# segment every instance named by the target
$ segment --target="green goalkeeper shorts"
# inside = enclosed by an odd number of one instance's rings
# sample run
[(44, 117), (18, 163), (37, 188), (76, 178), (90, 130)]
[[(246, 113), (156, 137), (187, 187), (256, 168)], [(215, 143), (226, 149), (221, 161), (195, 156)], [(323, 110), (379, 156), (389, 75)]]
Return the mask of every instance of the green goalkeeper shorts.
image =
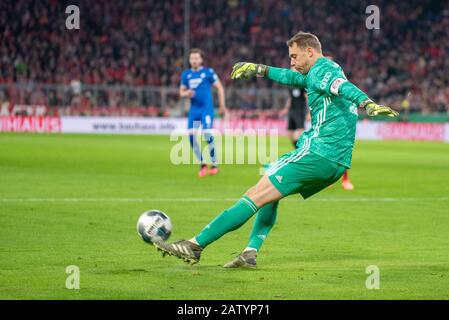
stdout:
[(329, 160), (317, 154), (309, 152), (301, 152), (297, 149), (282, 156), (274, 162), (265, 166), (265, 173), (276, 188), (284, 196), (299, 193), (305, 199), (322, 190), (337, 181), (343, 174), (347, 168), (344, 166)]

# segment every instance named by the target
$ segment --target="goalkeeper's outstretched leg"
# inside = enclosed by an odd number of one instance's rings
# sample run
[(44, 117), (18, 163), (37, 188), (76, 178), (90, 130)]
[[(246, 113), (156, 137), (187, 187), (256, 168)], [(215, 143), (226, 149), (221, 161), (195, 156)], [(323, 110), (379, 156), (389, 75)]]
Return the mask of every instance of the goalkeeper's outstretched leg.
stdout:
[[(158, 242), (154, 243), (156, 248), (166, 254), (178, 257), (189, 263), (197, 263), (200, 259), (201, 251), (213, 242), (217, 240), (227, 233), (239, 228), (255, 214), (262, 207), (269, 203), (276, 202), (284, 197), (279, 190), (273, 185), (268, 176), (264, 175), (254, 187), (250, 188), (240, 200), (231, 207), (225, 210), (220, 214), (197, 235), (189, 240), (183, 240), (170, 244), (163, 242)], [(256, 223), (261, 219), (256, 219)]]
[[(210, 223), (197, 235), (189, 240), (185, 240), (171, 244), (163, 243), (154, 243), (157, 248), (167, 254), (178, 257), (189, 263), (195, 263), (199, 261), (201, 252), (210, 244), (220, 238), (227, 233), (239, 228), (255, 214), (259, 211), (247, 248), (238, 258), (225, 266), (238, 267), (256, 267), (255, 259), (260, 248), (275, 222), (278, 202), (285, 196), (298, 193), (305, 199), (322, 190), (339, 179), (345, 171), (346, 167), (315, 154), (298, 149), (284, 155), (269, 166), (265, 174), (254, 187), (250, 188), (240, 200), (231, 207), (225, 210)], [(254, 251), (247, 253), (245, 251)]]

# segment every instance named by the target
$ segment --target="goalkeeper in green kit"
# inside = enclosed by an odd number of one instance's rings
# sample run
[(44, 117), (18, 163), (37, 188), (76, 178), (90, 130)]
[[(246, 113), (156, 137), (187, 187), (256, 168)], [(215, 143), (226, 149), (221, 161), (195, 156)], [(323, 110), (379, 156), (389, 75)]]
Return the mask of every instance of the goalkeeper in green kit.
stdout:
[(306, 199), (337, 181), (350, 166), (355, 136), (357, 119), (357, 108), (364, 108), (369, 116), (384, 115), (393, 117), (399, 114), (389, 107), (379, 105), (369, 99), (367, 95), (346, 79), (343, 70), (339, 65), (323, 56), (319, 39), (311, 33), (299, 32), (287, 42), (291, 66), (297, 71), (241, 61), (233, 66), (232, 79), (241, 79), (245, 80), (255, 77), (264, 77), (284, 85), (306, 89), (311, 117), (311, 128), (302, 134), (296, 145), (297, 149), (282, 156), (276, 161), (267, 166), (265, 174), (255, 186), (251, 187), (237, 203), (222, 212), (197, 235), (189, 240), (182, 240), (174, 243), (154, 242), (155, 247), (166, 255), (174, 255), (191, 264), (199, 262), (202, 250), (225, 234), (240, 227), (254, 215), (256, 216), (247, 247), (233, 260), (223, 266), (229, 268), (255, 268), (257, 255), (262, 245), (276, 221), (278, 204), (281, 199), (289, 195), (298, 193)]

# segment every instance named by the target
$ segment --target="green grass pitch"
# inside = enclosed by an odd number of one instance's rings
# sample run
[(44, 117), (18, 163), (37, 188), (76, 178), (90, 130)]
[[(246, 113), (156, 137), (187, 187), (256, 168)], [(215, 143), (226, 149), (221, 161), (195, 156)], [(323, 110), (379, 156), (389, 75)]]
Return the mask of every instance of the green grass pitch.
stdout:
[[(257, 270), (228, 270), (220, 267), (235, 256), (246, 244), (253, 219), (240, 229), (225, 236), (206, 249), (199, 264), (190, 266), (173, 257), (164, 258), (152, 247), (139, 239), (136, 232), (136, 219), (145, 210), (156, 208), (164, 211), (171, 217), (174, 227), (171, 240), (191, 237), (221, 211), (234, 203), (259, 178), (259, 165), (222, 165), (220, 175), (197, 179), (197, 165), (172, 165), (168, 159), (172, 143), (167, 136), (6, 134), (0, 135), (0, 299), (436, 299), (449, 299), (449, 144), (413, 142), (356, 142), (350, 175), (356, 188), (353, 192), (344, 191), (338, 183), (306, 201), (292, 195), (280, 203), (278, 220), (259, 255)], [(380, 271), (380, 290), (368, 290), (364, 284), (367, 278), (366, 267), (376, 265)], [(68, 290), (65, 286), (69, 264), (80, 267), (80, 290)], [(280, 154), (289, 151), (290, 145), (284, 137), (280, 142)]]

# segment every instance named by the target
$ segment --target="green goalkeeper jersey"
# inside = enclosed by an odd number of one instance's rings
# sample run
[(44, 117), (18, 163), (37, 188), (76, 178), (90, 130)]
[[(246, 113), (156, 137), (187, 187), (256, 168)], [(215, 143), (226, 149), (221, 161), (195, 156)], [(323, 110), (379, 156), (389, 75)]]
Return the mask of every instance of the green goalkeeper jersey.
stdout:
[(367, 95), (347, 80), (341, 67), (329, 59), (322, 57), (317, 60), (306, 75), (287, 69), (268, 67), (268, 78), (282, 84), (306, 89), (311, 117), (311, 128), (303, 133), (297, 143), (297, 147), (300, 152), (311, 152), (349, 168), (351, 162), (356, 130), (357, 116), (357, 108), (364, 100), (368, 99)]

